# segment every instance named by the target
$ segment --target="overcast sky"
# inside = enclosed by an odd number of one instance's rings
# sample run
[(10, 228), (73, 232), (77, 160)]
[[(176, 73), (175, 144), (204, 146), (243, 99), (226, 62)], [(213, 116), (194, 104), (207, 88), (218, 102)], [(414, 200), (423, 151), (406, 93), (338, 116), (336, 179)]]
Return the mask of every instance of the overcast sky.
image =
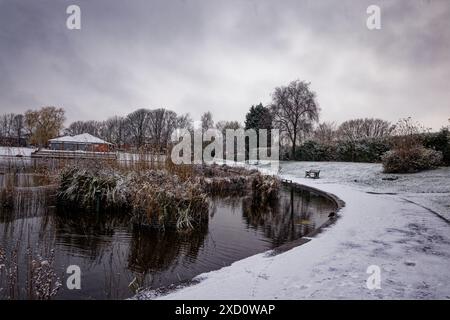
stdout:
[[(380, 117), (394, 122), (401, 117), (411, 116), (425, 125), (437, 129), (447, 124), (450, 117), (450, 2), (446, 0), (333, 1), (317, 0), (245, 0), (225, 1), (197, 0), (128, 1), (110, 0), (63, 1), (59, 0), (0, 0), (0, 112), (18, 112), (46, 105), (56, 105), (66, 109), (68, 121), (95, 119), (101, 120), (113, 115), (124, 115), (138, 108), (166, 107), (180, 113), (189, 112), (195, 121), (206, 110), (213, 111), (214, 120), (243, 120), (249, 107), (260, 102), (268, 105), (274, 88), (296, 79), (310, 81), (321, 108), (321, 120), (340, 122), (355, 117)], [(66, 25), (66, 7), (75, 3), (81, 7), (81, 30), (67, 30)], [(381, 6), (381, 30), (368, 30), (366, 26), (367, 8), (371, 3)]]

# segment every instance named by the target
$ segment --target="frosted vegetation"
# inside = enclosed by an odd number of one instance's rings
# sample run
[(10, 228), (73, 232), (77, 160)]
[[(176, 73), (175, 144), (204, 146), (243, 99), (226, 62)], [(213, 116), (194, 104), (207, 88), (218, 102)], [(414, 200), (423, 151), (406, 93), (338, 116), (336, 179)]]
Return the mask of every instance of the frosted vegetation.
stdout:
[(176, 228), (180, 230), (192, 229), (206, 221), (208, 217), (209, 196), (234, 193), (239, 194), (250, 191), (255, 198), (264, 203), (275, 199), (280, 185), (278, 179), (268, 176), (264, 176), (255, 170), (251, 171), (223, 166), (169, 166), (163, 169), (137, 170), (130, 170), (112, 166), (108, 167), (103, 165), (83, 168), (76, 166), (63, 168), (59, 177), (59, 190), (57, 195), (59, 203), (79, 209), (99, 211), (104, 210), (123, 210), (131, 212), (131, 222), (161, 228)]
[[(334, 194), (344, 200), (346, 205), (339, 213), (339, 220), (305, 244), (278, 255), (259, 254), (237, 262), (220, 270), (202, 274), (195, 278), (197, 284), (186, 287), (179, 287), (167, 294), (153, 291), (144, 292), (135, 298), (142, 299), (373, 299), (448, 299), (450, 294), (448, 266), (450, 262), (449, 214), (450, 202), (450, 169), (446, 167), (409, 174), (385, 174), (381, 164), (332, 162), (282, 162), (280, 176), (298, 183), (315, 187)], [(369, 275), (365, 272), (370, 264), (381, 267), (381, 289), (371, 290), (365, 285)], [(321, 169), (321, 179), (304, 179), (304, 171), (309, 169)], [(262, 172), (269, 166), (259, 166)]]
[(360, 163), (330, 162), (284, 162), (281, 166), (281, 174), (289, 176), (294, 175), (298, 175), (305, 170), (314, 169), (321, 170), (321, 178), (314, 182), (319, 185), (331, 183), (342, 185), (349, 185), (368, 192), (392, 195), (401, 197), (424, 206), (444, 216), (450, 221), (450, 167), (442, 167), (432, 170), (426, 170), (421, 172), (410, 174), (394, 174), (384, 173), (382, 164)]

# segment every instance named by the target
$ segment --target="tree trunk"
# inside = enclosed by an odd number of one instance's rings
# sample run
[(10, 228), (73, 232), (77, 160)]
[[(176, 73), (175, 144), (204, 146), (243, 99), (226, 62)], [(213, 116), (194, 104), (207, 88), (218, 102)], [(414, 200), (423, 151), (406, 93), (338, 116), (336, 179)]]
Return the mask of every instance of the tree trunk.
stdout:
[(292, 145), (292, 160), (295, 160), (296, 144), (296, 137), (297, 135), (295, 131), (293, 138)]

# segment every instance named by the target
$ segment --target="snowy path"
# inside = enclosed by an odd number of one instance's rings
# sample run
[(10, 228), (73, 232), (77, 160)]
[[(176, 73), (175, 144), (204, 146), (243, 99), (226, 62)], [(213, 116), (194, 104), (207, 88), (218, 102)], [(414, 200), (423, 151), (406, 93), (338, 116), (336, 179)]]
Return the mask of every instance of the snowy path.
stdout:
[[(359, 190), (383, 193), (395, 193), (400, 197), (411, 201), (430, 209), (450, 221), (450, 167), (444, 167), (412, 174), (388, 174), (382, 173), (382, 168), (381, 164), (360, 163), (326, 162), (284, 162), (282, 165), (282, 174), (302, 177), (302, 173), (307, 169), (315, 168), (321, 170), (321, 179), (315, 182), (320, 187), (321, 183), (333, 183), (349, 185)], [(396, 179), (394, 180), (384, 180), (386, 179)]]
[[(294, 163), (289, 163), (283, 169), (283, 177), (333, 193), (345, 201), (347, 205), (340, 212), (340, 218), (335, 224), (325, 230), (308, 243), (276, 256), (260, 254), (237, 262), (228, 267), (199, 276), (203, 280), (198, 284), (181, 289), (161, 298), (166, 299), (381, 299), (385, 298), (404, 299), (450, 299), (450, 225), (426, 209), (402, 199), (402, 195), (386, 195), (370, 194), (360, 184), (327, 182), (331, 179), (307, 180), (303, 179), (304, 170)], [(369, 290), (365, 284), (369, 275), (365, 272), (370, 265), (378, 265), (381, 269), (381, 289)], [(446, 183), (450, 175), (445, 174), (442, 183)], [(378, 187), (377, 191), (385, 191), (386, 187)], [(359, 172), (360, 176), (367, 176), (371, 174)]]

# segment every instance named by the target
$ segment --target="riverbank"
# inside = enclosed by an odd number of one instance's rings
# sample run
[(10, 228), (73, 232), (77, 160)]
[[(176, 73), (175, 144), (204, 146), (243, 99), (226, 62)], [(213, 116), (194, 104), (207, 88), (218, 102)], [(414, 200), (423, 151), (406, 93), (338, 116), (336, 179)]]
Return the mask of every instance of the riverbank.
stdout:
[[(447, 268), (450, 263), (450, 224), (444, 220), (448, 217), (450, 186), (450, 168), (445, 168), (408, 175), (385, 175), (381, 173), (381, 166), (377, 164), (290, 162), (281, 164), (281, 177), (331, 193), (345, 201), (346, 205), (339, 213), (340, 219), (304, 245), (274, 256), (267, 253), (259, 254), (237, 262), (228, 267), (198, 276), (199, 284), (186, 287), (159, 298), (166, 299), (388, 299), (450, 299), (450, 273)], [(381, 270), (381, 289), (369, 290), (366, 285), (367, 267), (377, 265)], [(320, 168), (321, 180), (304, 179), (304, 169)], [(139, 298), (155, 298), (152, 293), (142, 293)], [(387, 177), (394, 180), (382, 180)]]

